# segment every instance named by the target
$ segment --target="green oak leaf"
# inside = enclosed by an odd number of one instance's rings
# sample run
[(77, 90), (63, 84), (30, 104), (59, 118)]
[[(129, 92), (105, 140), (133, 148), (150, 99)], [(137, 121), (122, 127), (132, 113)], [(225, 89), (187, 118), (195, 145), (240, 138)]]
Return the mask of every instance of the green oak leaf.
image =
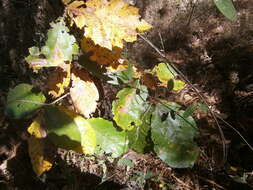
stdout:
[(7, 99), (7, 103), (5, 109), (6, 114), (11, 118), (14, 119), (20, 119), (32, 113), (36, 110), (42, 107), (46, 99), (44, 95), (33, 86), (28, 84), (23, 83), (18, 85), (13, 89), (11, 89), (8, 93)]
[(117, 95), (117, 99), (113, 101), (112, 106), (112, 111), (114, 116), (113, 118), (119, 127), (120, 127), (124, 130), (130, 130), (134, 128), (134, 126), (140, 126), (142, 123), (142, 117), (147, 107), (146, 99), (147, 99), (148, 94), (146, 86), (140, 85), (139, 84), (139, 88), (125, 88), (119, 91)]
[(237, 18), (237, 13), (235, 8), (231, 0), (214, 0), (214, 2), (217, 7), (224, 16), (233, 21), (235, 21)]
[(155, 111), (153, 112), (151, 126), (151, 133), (152, 139), (154, 143), (154, 149), (159, 158), (160, 158), (165, 162), (172, 167), (179, 168), (183, 168), (192, 167), (197, 158), (199, 153), (199, 149), (195, 142), (194, 143), (194, 139), (198, 134), (198, 130), (194, 119), (189, 115), (186, 119), (184, 116), (184, 111), (179, 109), (180, 106), (178, 106), (169, 102), (165, 102), (163, 101), (157, 105)]

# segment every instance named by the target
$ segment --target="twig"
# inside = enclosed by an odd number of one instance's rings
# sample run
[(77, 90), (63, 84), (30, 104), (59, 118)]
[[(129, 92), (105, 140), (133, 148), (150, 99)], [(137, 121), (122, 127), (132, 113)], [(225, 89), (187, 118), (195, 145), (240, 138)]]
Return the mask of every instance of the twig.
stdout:
[[(194, 2), (191, 10), (189, 18), (187, 22), (186, 26), (189, 26), (190, 22), (191, 22), (194, 11), (196, 6), (196, 2)], [(191, 3), (189, 4), (192, 4), (192, 0)], [(197, 1), (198, 3), (198, 0)]]
[(225, 190), (227, 189), (222, 186), (218, 184), (212, 180), (204, 178), (205, 177), (198, 176), (198, 178), (206, 182), (211, 184), (212, 185), (224, 190)]
[(52, 102), (47, 105), (51, 105), (55, 104), (66, 97), (71, 93), (69, 92), (65, 94)]
[(29, 100), (24, 100), (20, 99), (20, 100), (15, 99), (17, 100), (12, 100), (6, 103), (10, 103), (15, 101), (16, 103), (16, 101), (19, 102), (30, 103), (39, 105), (48, 106), (53, 105), (55, 104), (69, 95), (70, 94), (69, 92), (67, 93), (53, 101), (54, 102), (48, 103), (43, 103), (35, 101)]
[(165, 52), (165, 47), (163, 41), (162, 36), (160, 32), (158, 32), (161, 43), (163, 52)]
[(253, 148), (247, 141), (240, 132), (236, 129), (230, 124), (221, 118), (217, 115), (218, 118), (222, 121), (228, 126), (234, 130), (241, 138), (247, 145), (253, 152)]
[(184, 186), (188, 189), (193, 189), (193, 187), (191, 187), (180, 179), (178, 178), (173, 174), (170, 175), (177, 181), (177, 182), (183, 186)]

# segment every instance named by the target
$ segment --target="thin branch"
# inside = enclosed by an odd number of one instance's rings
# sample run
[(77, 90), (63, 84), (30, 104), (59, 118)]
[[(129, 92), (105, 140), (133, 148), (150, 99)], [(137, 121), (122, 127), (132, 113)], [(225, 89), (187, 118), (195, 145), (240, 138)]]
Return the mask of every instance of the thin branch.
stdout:
[(67, 93), (53, 101), (54, 102), (48, 103), (43, 103), (35, 101), (29, 100), (21, 100), (23, 99), (17, 100), (12, 100), (6, 103), (17, 102), (31, 103), (33, 104), (47, 106), (53, 105), (55, 104), (69, 95), (70, 94), (69, 92)]
[(165, 52), (165, 48), (162, 36), (160, 32), (158, 32), (161, 44), (163, 52)]

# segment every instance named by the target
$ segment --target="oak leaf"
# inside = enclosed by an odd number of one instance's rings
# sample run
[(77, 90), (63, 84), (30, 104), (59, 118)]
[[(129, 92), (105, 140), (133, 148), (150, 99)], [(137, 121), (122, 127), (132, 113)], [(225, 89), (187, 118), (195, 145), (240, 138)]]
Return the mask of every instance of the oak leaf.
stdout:
[(91, 56), (89, 58), (90, 60), (98, 63), (102, 65), (107, 67), (110, 71), (114, 71), (117, 70), (117, 71), (126, 69), (128, 64), (128, 62), (121, 57), (121, 53), (122, 49), (117, 47), (113, 47), (111, 52), (109, 49), (102, 47), (98, 45), (95, 45), (93, 41), (89, 38), (83, 38), (81, 41), (81, 49), (86, 53), (91, 54)]
[(140, 16), (137, 8), (129, 6), (130, 5), (122, 0), (113, 0), (109, 1), (105, 0), (89, 0), (85, 3), (82, 1), (75, 1), (67, 6), (67, 12), (79, 29), (85, 28), (84, 36), (93, 40), (97, 44), (103, 47), (105, 47), (111, 50), (113, 46), (123, 48), (123, 40), (127, 42), (133, 42), (137, 40), (137, 34), (145, 31), (150, 29), (151, 25), (144, 20), (140, 20)]

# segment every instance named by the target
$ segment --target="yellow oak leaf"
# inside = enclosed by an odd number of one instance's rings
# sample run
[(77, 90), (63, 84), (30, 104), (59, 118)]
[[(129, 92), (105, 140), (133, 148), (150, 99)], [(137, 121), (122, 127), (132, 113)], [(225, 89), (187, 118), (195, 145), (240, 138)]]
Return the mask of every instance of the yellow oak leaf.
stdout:
[(89, 0), (85, 3), (82, 1), (75, 1), (67, 6), (67, 13), (72, 19), (79, 29), (85, 28), (84, 36), (93, 39), (94, 43), (107, 48), (111, 50), (113, 46), (123, 48), (123, 40), (127, 42), (133, 42), (137, 40), (137, 34), (148, 30), (152, 27), (144, 20), (140, 20), (140, 16), (137, 8), (131, 6), (127, 3), (122, 0)]
[(59, 67), (55, 68), (54, 72), (52, 72), (49, 76), (47, 84), (47, 87), (49, 90), (48, 94), (52, 95), (55, 99), (56, 98), (60, 96), (64, 93), (64, 88), (68, 87), (70, 83), (70, 64), (63, 64)]
[(91, 54), (91, 56), (89, 58), (90, 60), (98, 63), (102, 65), (107, 67), (110, 70), (123, 70), (127, 68), (128, 64), (128, 62), (121, 57), (121, 53), (122, 49), (117, 47), (113, 47), (112, 50), (112, 51), (106, 48), (102, 47), (98, 45), (95, 45), (93, 41), (89, 38), (83, 38), (81, 41), (81, 47), (84, 52), (87, 53)]
[(31, 135), (28, 140), (28, 150), (31, 161), (33, 168), (34, 172), (39, 176), (46, 171), (50, 170), (52, 166), (52, 163), (44, 158), (44, 143), (42, 139), (44, 136), (45, 138), (45, 130), (41, 128), (41, 118), (39, 117), (38, 116), (28, 128), (28, 131)]
[(70, 89), (70, 95), (73, 102), (75, 108), (77, 112), (83, 115), (87, 118), (89, 118), (91, 113), (95, 112), (97, 106), (97, 102), (99, 99), (99, 93), (97, 88), (93, 81), (91, 79), (89, 75), (85, 70), (77, 69), (72, 69), (71, 79), (72, 81), (72, 85)]

